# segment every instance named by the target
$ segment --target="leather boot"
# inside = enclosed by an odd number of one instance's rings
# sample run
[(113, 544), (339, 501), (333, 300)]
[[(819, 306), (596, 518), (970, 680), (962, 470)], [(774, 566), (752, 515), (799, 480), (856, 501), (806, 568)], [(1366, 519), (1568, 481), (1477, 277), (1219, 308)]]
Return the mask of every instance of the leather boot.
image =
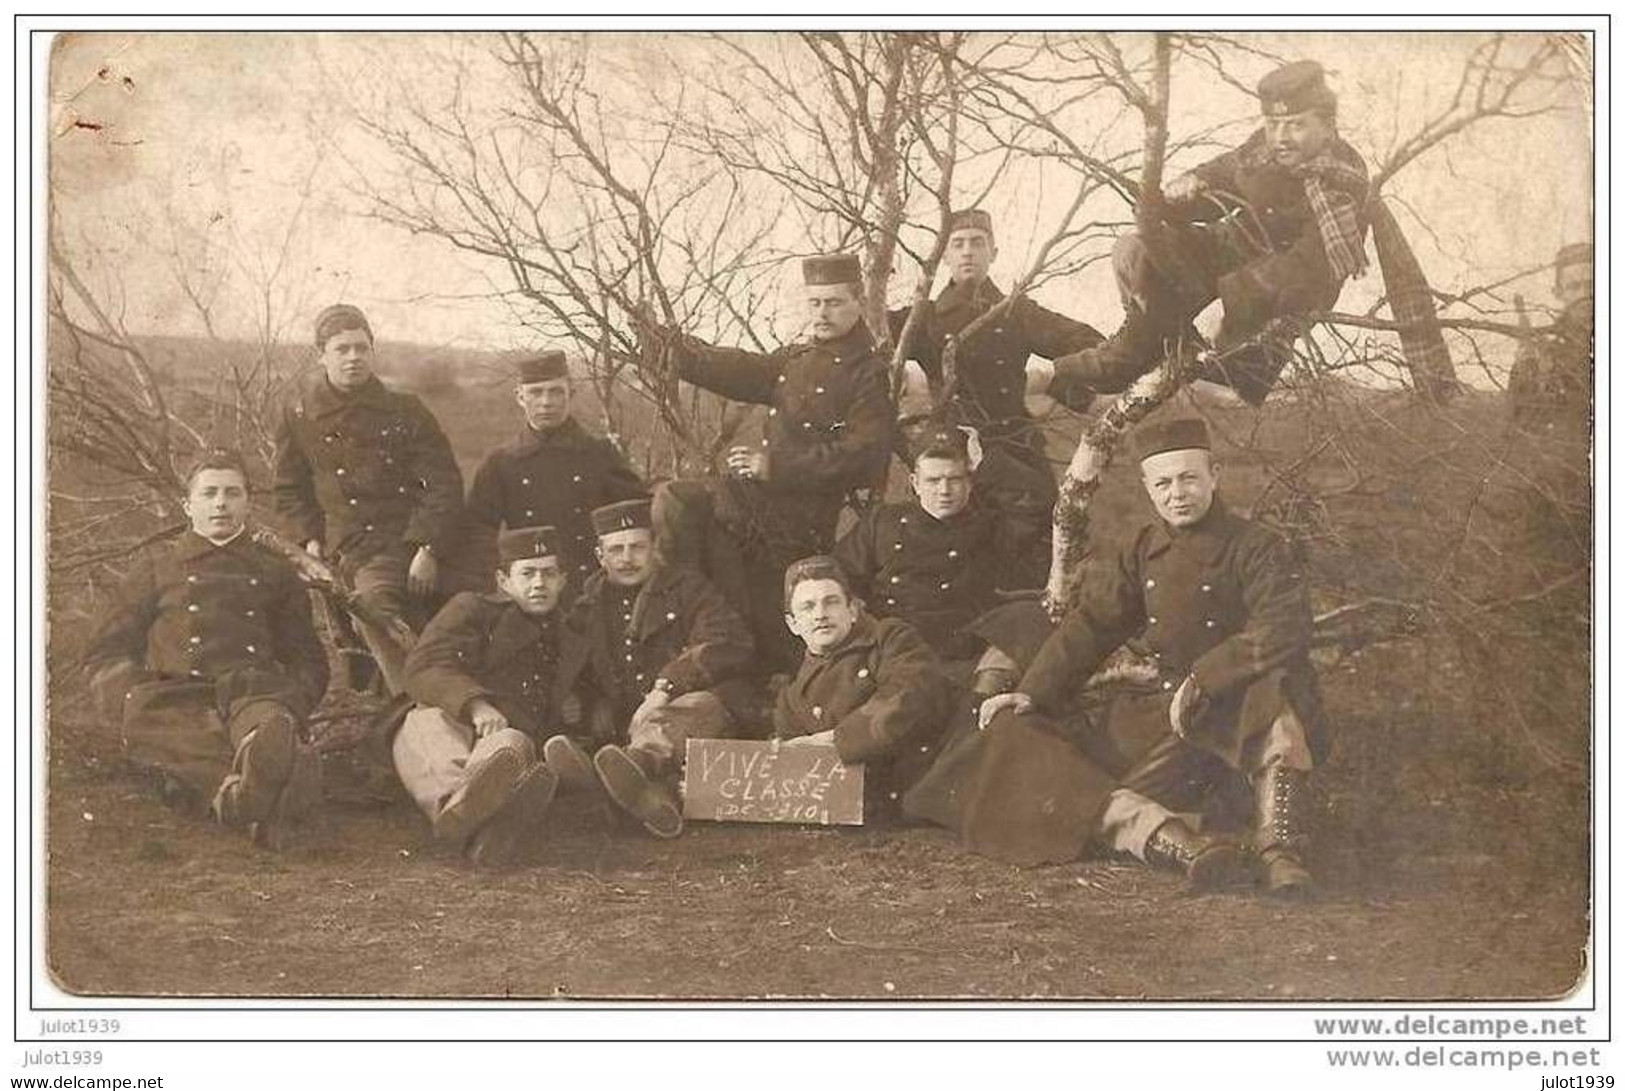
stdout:
[(649, 833), (662, 838), (674, 838), (680, 835), (684, 826), (682, 812), (674, 793), (666, 785), (654, 757), (638, 749), (610, 744), (603, 747), (594, 755), (593, 762), (607, 792), (615, 803), (638, 820)]
[(1255, 878), (1245, 852), (1229, 839), (1198, 834), (1180, 819), (1169, 819), (1155, 831), (1145, 846), (1145, 859), (1149, 865), (1183, 873), (1192, 891), (1209, 891), (1250, 885)]
[(1308, 797), (1306, 772), (1273, 764), (1255, 776), (1253, 782), (1255, 809), (1255, 846), (1262, 865), (1262, 881), (1267, 892), (1281, 896), (1301, 896), (1312, 892), (1313, 879), (1301, 860), (1307, 844)]

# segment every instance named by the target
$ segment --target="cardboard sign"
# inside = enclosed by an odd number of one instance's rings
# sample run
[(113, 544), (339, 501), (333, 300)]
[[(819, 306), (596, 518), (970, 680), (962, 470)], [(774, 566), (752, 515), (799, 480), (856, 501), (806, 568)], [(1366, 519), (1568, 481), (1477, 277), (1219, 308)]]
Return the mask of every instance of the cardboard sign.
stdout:
[(823, 825), (862, 825), (864, 768), (842, 764), (834, 745), (824, 743), (791, 746), (771, 741), (712, 739), (688, 739), (683, 789), (685, 818), (729, 822), (754, 822)]

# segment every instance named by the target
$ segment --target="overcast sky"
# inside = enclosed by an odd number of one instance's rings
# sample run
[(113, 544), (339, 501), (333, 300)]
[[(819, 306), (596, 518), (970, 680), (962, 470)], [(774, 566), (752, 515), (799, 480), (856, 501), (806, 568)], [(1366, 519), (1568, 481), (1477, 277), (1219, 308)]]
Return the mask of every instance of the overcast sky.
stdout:
[[(142, 33), (72, 36), (58, 41), (51, 69), (52, 177), (62, 241), (99, 288), (121, 291), (129, 325), (142, 333), (197, 333), (202, 329), (169, 270), (166, 248), (202, 245), (191, 229), (202, 223), (216, 243), (230, 236), (250, 267), (234, 269), (215, 314), (225, 334), (250, 333), (258, 304), (242, 291), (256, 262), (283, 260), (296, 291), (272, 301), (292, 340), (304, 339), (310, 311), (339, 297), (366, 307), (383, 337), (488, 348), (528, 347), (534, 338), (487, 296), (503, 271), (471, 262), (435, 239), (412, 238), (358, 215), (349, 175), (331, 158), (317, 160), (313, 132), (346, 142), (349, 123), (333, 94), (334, 78), (383, 86), (399, 78), (433, 82), (437, 74), (412, 60), (439, 39), (333, 35), (175, 35)], [(1432, 232), (1412, 238), (1435, 286), (1451, 291), (1547, 261), (1560, 242), (1587, 237), (1591, 211), (1589, 117), (1577, 97), (1566, 112), (1485, 125), (1410, 167), (1390, 186), (1390, 196), (1425, 215)], [(1276, 55), (1318, 57), (1340, 95), (1342, 131), (1373, 162), (1454, 88), (1470, 38), (1446, 34), (1249, 35), (1249, 43)], [(1174, 88), (1176, 133), (1253, 115), (1256, 105), (1244, 92), (1191, 68), (1178, 70)], [(1042, 288), (1039, 300), (1109, 330), (1121, 314), (1108, 273), (1099, 267)], [(1033, 195), (1019, 179), (988, 203), (1014, 227), (1002, 231), (996, 277), (1007, 284), (1024, 268), (1033, 242), (1021, 212)], [(672, 64), (704, 52), (677, 34), (604, 36), (593, 44), (607, 63), (635, 64), (656, 49)], [(1343, 308), (1362, 307), (1381, 290), (1374, 274), (1344, 292)], [(279, 245), (304, 189), (307, 226), (284, 256)], [(1549, 300), (1548, 273), (1521, 285), (1533, 302)], [(1264, 58), (1248, 58), (1237, 69), (1249, 84), (1271, 66)], [(183, 225), (178, 244), (166, 225)]]

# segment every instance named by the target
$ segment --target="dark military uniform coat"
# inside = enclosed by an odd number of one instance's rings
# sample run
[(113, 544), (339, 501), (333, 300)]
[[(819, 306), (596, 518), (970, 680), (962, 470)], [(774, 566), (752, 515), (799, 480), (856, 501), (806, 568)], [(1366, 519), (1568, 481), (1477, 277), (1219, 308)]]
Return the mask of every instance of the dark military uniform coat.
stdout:
[(566, 692), (562, 684), (561, 663), (579, 653), (574, 646), (577, 638), (562, 621), (559, 609), (541, 619), (531, 617), (504, 594), (463, 592), (453, 597), (426, 627), (405, 661), (405, 691), (421, 705), (437, 708), (453, 719), (469, 723), (469, 703), (482, 698), (500, 711), (513, 727), (541, 740), (560, 728), (558, 719)]
[(476, 472), (467, 497), (466, 512), (473, 531), (465, 547), (466, 560), (459, 567), (488, 579), (496, 566), (495, 537), (499, 529), (542, 525), (556, 527), (560, 533), (560, 549), (566, 570), (578, 589), (598, 568), (594, 550), (597, 543), (589, 513), (603, 505), (644, 496), (648, 489), (609, 439), (591, 434), (572, 418), (546, 433), (525, 427), (517, 438), (492, 452)]
[(1040, 543), (1020, 524), (982, 507), (974, 498), (962, 512), (944, 521), (929, 514), (916, 502), (888, 504), (871, 509), (840, 539), (834, 554), (871, 612), (881, 617), (897, 617), (909, 622), (946, 659), (964, 659), (978, 654), (984, 641), (965, 630), (974, 620), (1000, 603), (997, 588), (1023, 586), (1022, 577), (1035, 575), (1041, 556)]
[(1521, 342), (1510, 376), (1507, 390), (1514, 420), (1519, 426), (1534, 432), (1566, 431), (1583, 440), (1589, 432), (1592, 408), (1594, 345), (1594, 331), (1589, 306), (1584, 311), (1564, 313), (1553, 326), (1550, 335), (1536, 342)]
[[(91, 644), (85, 659), (93, 674), (121, 691), (105, 695), (108, 708), (122, 705), (125, 736), (133, 761), (167, 768), (186, 755), (200, 755), (200, 737), (209, 732), (211, 712), (226, 720), (240, 703), (259, 698), (275, 699), (303, 718), (323, 697), (328, 679), (327, 656), (313, 627), (307, 592), (287, 562), (243, 533), (221, 547), (188, 530), (178, 539), (155, 547), (137, 561)], [(199, 791), (210, 791), (214, 785), (197, 783)]]
[[(955, 402), (962, 422), (976, 426), (986, 439), (996, 440), (1009, 436), (1024, 446), (1032, 430), (1025, 404), (1027, 360), (1033, 355), (1051, 359), (1097, 345), (1103, 336), (1092, 327), (1049, 310), (1022, 296), (1001, 319), (984, 327), (959, 346), (955, 361), (959, 379)], [(905, 348), (906, 358), (916, 360), (934, 387), (943, 381), (943, 345), (1003, 299), (1005, 294), (986, 277), (972, 287), (953, 281), (927, 308)], [(901, 335), (910, 310), (904, 307), (890, 314), (894, 335)]]
[[(783, 523), (782, 537), (798, 540), (801, 553), (828, 549), (846, 493), (879, 483), (890, 457), (894, 410), (885, 361), (877, 354), (868, 330), (860, 322), (850, 333), (832, 341), (795, 344), (766, 355), (734, 349), (715, 348), (690, 337), (679, 341), (677, 364), (681, 378), (732, 400), (769, 406), (762, 443), (769, 456), (769, 481), (760, 483), (738, 482), (768, 504), (774, 517)], [(727, 520), (731, 513), (719, 509), (718, 515)]]
[(301, 543), (316, 538), (352, 566), (383, 552), (405, 553), (427, 543), (443, 556), (449, 552), (462, 499), (462, 479), (448, 443), (437, 421), (417, 397), (388, 389), (374, 377), (352, 394), (340, 393), (319, 370), (302, 380), (281, 415), (276, 440), (275, 506), (289, 533)]
[(806, 654), (797, 673), (778, 695), (773, 715), (775, 737), (786, 739), (832, 730), (839, 755), (845, 764), (865, 766), (866, 813), (887, 814), (898, 810), (901, 794), (927, 769), (934, 758), (956, 694), (937, 656), (911, 625), (896, 619), (874, 619), (861, 615), (846, 643), (828, 655)]
[(672, 683), (672, 697), (703, 689), (715, 693), (731, 711), (742, 711), (747, 693), (744, 675), (753, 663), (753, 643), (742, 619), (719, 593), (700, 575), (686, 568), (657, 565), (643, 585), (627, 590), (611, 584), (601, 571), (591, 578), (571, 614), (570, 625), (580, 636), (576, 653), (566, 665), (562, 684), (612, 704), (616, 731), (624, 734), (628, 720), (659, 677)]
[(1303, 723), (1317, 757), (1324, 752), (1325, 734), (1317, 682), (1308, 658), (1312, 616), (1301, 565), (1284, 539), (1264, 526), (1233, 515), (1216, 500), (1209, 514), (1193, 528), (1174, 528), (1157, 518), (1090, 572), (1082, 601), (1045, 643), (1019, 685), (1045, 713), (1060, 714), (1113, 650), (1139, 634), (1160, 671), (1145, 693), (1119, 698), (1111, 708), (1101, 750), (1095, 755), (1113, 773), (1125, 772), (1146, 749), (1169, 734), (1168, 710), (1174, 693), (1187, 676), (1194, 679), (1205, 699), (1187, 739), (1236, 767), (1243, 743), (1266, 729), (1288, 705)]

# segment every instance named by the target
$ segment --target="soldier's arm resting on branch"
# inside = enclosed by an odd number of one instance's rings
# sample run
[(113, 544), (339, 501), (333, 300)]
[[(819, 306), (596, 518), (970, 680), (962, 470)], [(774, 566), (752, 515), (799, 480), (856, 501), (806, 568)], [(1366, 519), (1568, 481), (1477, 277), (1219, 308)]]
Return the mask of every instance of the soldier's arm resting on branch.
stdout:
[(272, 492), (274, 510), (292, 540), (304, 543), (313, 556), (321, 556), (321, 542), (324, 535), (325, 521), (316, 497), (313, 469), (298, 443), (293, 425), (293, 408), (285, 406), (279, 419), (275, 443)]
[(953, 690), (934, 651), (911, 626), (886, 626), (879, 635), (882, 666), (874, 694), (834, 725), (833, 738), (842, 761), (849, 765), (887, 756), (915, 735), (942, 724), (953, 698)]
[(756, 404), (771, 404), (776, 388), (780, 365), (777, 356), (713, 346), (692, 336), (682, 335), (673, 341), (673, 358), (680, 378), (731, 400)]
[(1092, 326), (1050, 310), (1023, 296), (1013, 306), (1027, 344), (1033, 353), (1050, 360), (1097, 346), (1105, 340), (1104, 336)]
[(1308, 651), (1313, 622), (1304, 570), (1283, 538), (1259, 527), (1256, 537), (1242, 546), (1238, 560), (1242, 577), (1243, 602), (1248, 616), (1244, 627), (1202, 655), (1193, 666), (1190, 675), (1205, 696), (1213, 699), (1252, 682)]
[(895, 414), (886, 373), (880, 366), (865, 369), (858, 379), (852, 400), (845, 413), (844, 426), (835, 432), (776, 450), (772, 471), (778, 479), (821, 489), (848, 488), (871, 481), (891, 457), (892, 428)]

